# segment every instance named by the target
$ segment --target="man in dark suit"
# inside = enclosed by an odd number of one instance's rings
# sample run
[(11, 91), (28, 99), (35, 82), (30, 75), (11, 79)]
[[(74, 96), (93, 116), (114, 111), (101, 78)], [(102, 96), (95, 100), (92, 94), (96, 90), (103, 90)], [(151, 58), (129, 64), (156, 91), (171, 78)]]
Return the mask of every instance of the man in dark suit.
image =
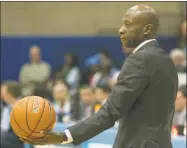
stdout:
[(154, 9), (146, 5), (137, 5), (127, 10), (128, 11), (124, 14), (122, 26), (119, 31), (122, 44), (125, 52), (131, 53), (123, 64), (117, 83), (105, 104), (103, 106), (98, 112), (98, 113), (75, 125), (70, 127), (62, 133), (48, 132), (43, 132), (47, 134), (46, 138), (34, 140), (25, 139), (25, 141), (35, 144), (52, 144), (73, 142), (75, 146), (114, 126), (115, 121), (120, 120), (120, 124), (113, 148), (172, 148), (170, 131), (171, 129), (172, 121), (174, 110), (174, 104), (178, 87), (178, 80), (176, 71), (174, 65), (168, 55), (160, 46), (156, 39), (156, 34), (159, 24), (158, 18)]

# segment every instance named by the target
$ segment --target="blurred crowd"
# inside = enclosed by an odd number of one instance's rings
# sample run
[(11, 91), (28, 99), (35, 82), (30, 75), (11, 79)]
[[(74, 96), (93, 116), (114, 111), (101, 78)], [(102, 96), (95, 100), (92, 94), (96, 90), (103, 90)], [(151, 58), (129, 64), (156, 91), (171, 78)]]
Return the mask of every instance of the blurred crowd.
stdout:
[[(57, 122), (62, 123), (66, 123), (75, 122), (86, 118), (96, 113), (100, 109), (107, 99), (113, 87), (115, 86), (120, 70), (115, 68), (114, 62), (107, 51), (108, 50), (102, 50), (96, 55), (94, 55), (85, 60), (85, 70), (81, 70), (78, 63), (79, 59), (74, 53), (66, 53), (63, 58), (64, 60), (63, 64), (53, 70), (51, 68), (50, 64), (42, 59), (42, 49), (38, 46), (33, 46), (29, 49), (30, 61), (21, 66), (19, 77), (19, 82), (9, 81), (2, 82), (1, 87), (1, 132), (5, 133), (1, 139), (4, 143), (8, 143), (12, 130), (10, 126), (9, 114), (10, 114), (11, 107), (17, 100), (26, 96), (34, 95), (43, 97), (49, 100), (53, 105), (57, 115)], [(173, 122), (172, 134), (185, 135), (186, 117), (186, 41), (186, 21), (181, 24), (181, 37), (178, 48), (172, 49), (170, 53), (169, 53), (178, 73), (179, 79), (179, 88), (175, 105), (175, 112)]]

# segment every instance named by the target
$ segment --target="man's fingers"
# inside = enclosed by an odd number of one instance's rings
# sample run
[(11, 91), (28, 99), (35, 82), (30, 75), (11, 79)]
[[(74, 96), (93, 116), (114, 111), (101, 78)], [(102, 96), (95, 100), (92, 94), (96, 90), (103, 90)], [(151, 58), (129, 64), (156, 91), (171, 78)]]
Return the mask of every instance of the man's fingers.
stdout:
[(45, 145), (43, 143), (38, 141), (37, 139), (37, 141), (32, 139), (27, 140), (29, 139), (27, 139), (21, 138), (19, 139), (25, 143), (33, 144), (34, 145)]
[(27, 143), (27, 141), (21, 138), (19, 138), (22, 142)]
[(39, 133), (44, 134), (49, 134), (53, 131), (42, 131)]
[(22, 142), (27, 143), (31, 143), (29, 141), (23, 138), (19, 138)]
[(43, 134), (48, 135), (55, 135), (55, 133), (51, 131), (42, 131), (39, 133)]
[(25, 143), (29, 143), (29, 141), (25, 139), (21, 138), (20, 139), (21, 141)]

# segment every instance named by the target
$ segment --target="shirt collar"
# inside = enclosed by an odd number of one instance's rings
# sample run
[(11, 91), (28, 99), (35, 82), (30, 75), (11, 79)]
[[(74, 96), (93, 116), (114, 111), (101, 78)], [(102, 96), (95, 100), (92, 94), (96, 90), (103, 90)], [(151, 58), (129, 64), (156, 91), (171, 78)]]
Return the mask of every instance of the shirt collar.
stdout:
[(156, 39), (151, 39), (147, 40), (138, 45), (133, 51), (134, 54), (137, 50), (138, 50), (143, 46), (149, 42), (154, 41), (156, 41)]
[(106, 99), (102, 101), (102, 105), (104, 105), (107, 100), (108, 99)]

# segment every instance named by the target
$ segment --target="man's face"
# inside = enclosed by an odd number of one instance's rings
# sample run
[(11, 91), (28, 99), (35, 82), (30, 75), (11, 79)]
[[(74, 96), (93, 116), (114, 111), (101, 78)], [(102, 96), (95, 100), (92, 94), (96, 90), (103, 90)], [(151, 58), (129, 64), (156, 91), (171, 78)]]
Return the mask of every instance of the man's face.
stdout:
[(88, 104), (88, 105), (92, 103), (93, 101), (93, 93), (91, 89), (87, 88), (86, 89), (82, 89), (80, 92), (80, 96), (81, 100), (84, 104)]
[(186, 97), (181, 93), (183, 92), (178, 91), (177, 96), (175, 103), (175, 110), (177, 111), (181, 111), (185, 108), (186, 104)]
[(128, 53), (132, 51), (135, 48), (142, 42), (144, 41), (144, 27), (145, 25), (139, 14), (139, 11), (137, 11), (129, 9), (124, 15), (123, 19), (123, 23), (120, 29), (119, 28), (120, 37), (122, 44), (122, 46), (125, 52)]

